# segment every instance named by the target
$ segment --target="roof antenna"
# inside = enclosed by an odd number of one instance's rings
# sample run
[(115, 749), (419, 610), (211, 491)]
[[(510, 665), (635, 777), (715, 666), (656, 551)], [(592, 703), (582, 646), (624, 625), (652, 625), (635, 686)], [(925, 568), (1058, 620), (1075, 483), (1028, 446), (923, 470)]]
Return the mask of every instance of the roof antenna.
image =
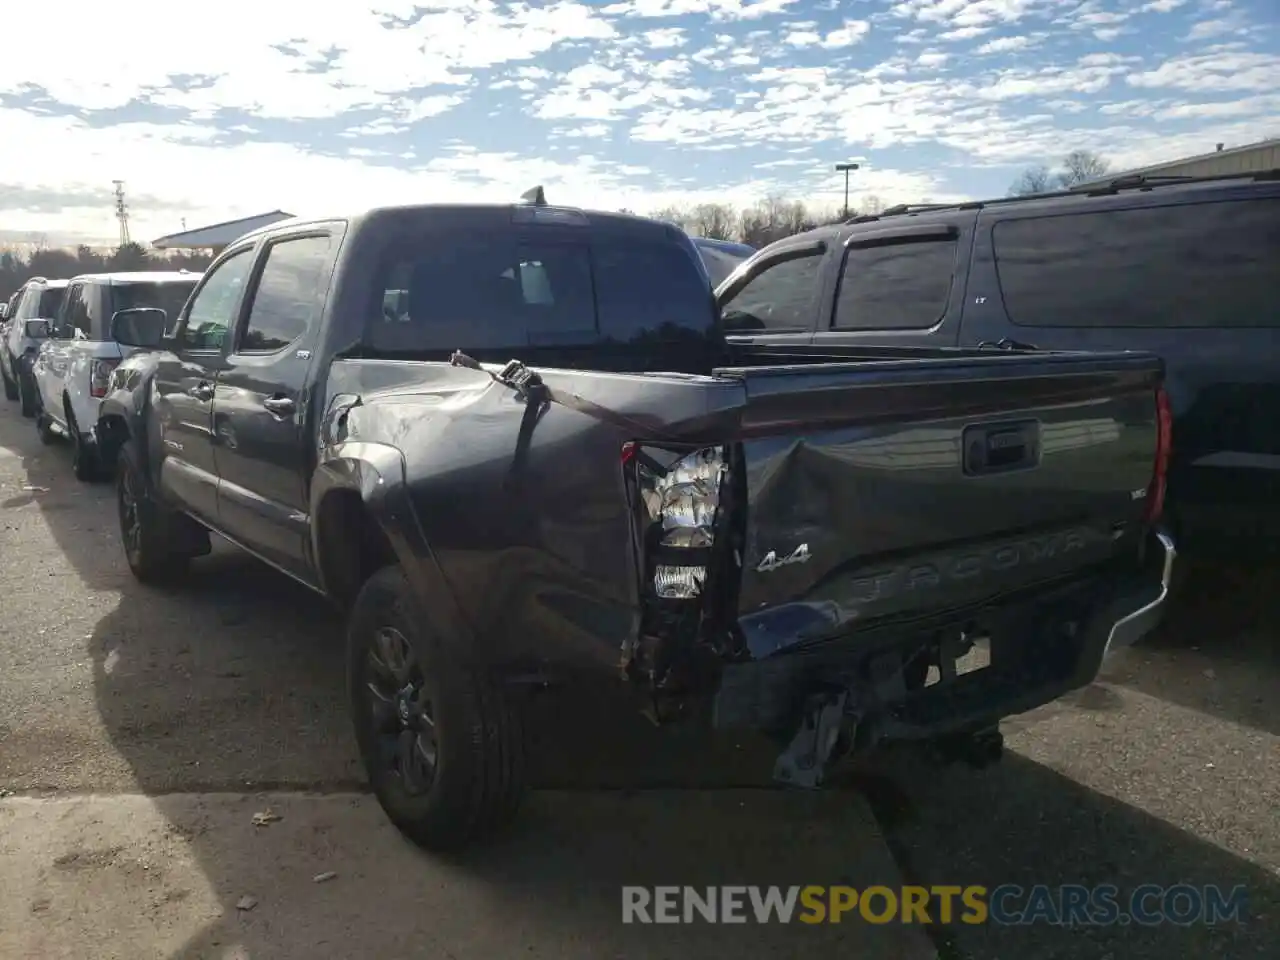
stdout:
[(521, 195), (521, 199), (526, 202), (531, 203), (537, 206), (546, 206), (547, 204), (543, 187), (539, 185), (527, 191)]

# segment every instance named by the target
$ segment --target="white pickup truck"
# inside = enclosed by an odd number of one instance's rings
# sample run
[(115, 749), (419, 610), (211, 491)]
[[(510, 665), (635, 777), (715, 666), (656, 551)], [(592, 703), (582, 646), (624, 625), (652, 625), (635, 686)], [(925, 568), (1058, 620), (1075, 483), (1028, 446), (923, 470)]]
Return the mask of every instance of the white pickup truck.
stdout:
[(58, 314), (48, 325), (32, 367), (36, 390), (36, 425), (42, 441), (50, 443), (60, 434), (69, 438), (73, 446), (73, 469), (78, 479), (93, 480), (101, 471), (93, 429), (112, 369), (133, 350), (110, 339), (110, 320), (117, 311), (139, 307), (158, 307), (170, 317), (177, 317), (201, 274), (187, 271), (128, 272), (81, 275), (70, 280)]

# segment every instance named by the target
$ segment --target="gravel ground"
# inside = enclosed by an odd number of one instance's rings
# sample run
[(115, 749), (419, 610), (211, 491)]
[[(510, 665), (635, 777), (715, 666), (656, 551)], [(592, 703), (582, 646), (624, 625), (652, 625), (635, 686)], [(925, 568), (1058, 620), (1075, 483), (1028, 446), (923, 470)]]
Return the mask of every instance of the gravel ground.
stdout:
[[(1201, 571), (1159, 635), (1115, 659), (1099, 684), (1006, 726), (1010, 753), (998, 767), (984, 771), (927, 768), (908, 755), (885, 757), (860, 780), (908, 878), (927, 884), (1206, 883), (1249, 887), (1248, 924), (1217, 927), (951, 928), (933, 931), (942, 957), (1074, 960), (1275, 956), (1280, 934), (1280, 655), (1280, 574)], [(135, 585), (119, 552), (112, 488), (75, 482), (65, 447), (41, 447), (31, 423), (7, 403), (0, 408), (0, 702), (0, 790), (36, 795), (363, 789), (343, 704), (339, 634), (332, 613), (301, 588), (229, 548), (219, 548), (180, 591), (164, 593)], [(722, 742), (707, 756), (699, 742), (662, 740), (637, 724), (593, 725), (601, 733), (584, 762), (558, 749), (554, 733), (534, 743), (541, 784), (572, 787), (589, 778), (625, 787), (625, 770), (641, 757), (645, 784), (763, 785), (759, 745)]]

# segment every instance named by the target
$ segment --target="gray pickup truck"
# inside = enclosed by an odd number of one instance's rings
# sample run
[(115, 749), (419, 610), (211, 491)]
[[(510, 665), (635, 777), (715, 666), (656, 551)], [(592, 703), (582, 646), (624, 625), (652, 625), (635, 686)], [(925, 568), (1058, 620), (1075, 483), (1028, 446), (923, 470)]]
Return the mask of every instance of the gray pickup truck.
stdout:
[(184, 573), (217, 532), (346, 610), (351, 713), (371, 784), (388, 815), (410, 838), (432, 849), (459, 846), (512, 815), (523, 789), (523, 698), (533, 689), (568, 696), (582, 681), (629, 698), (654, 721), (761, 730), (777, 738), (776, 776), (798, 786), (819, 786), (832, 763), (888, 739), (947, 740), (978, 754), (998, 744), (998, 721), (1093, 681), (1107, 648), (1142, 636), (1161, 611), (1175, 550), (1158, 526), (1168, 442), (1160, 360), (1147, 354), (1019, 353), (978, 350), (789, 351), (726, 339), (705, 266), (681, 230), (643, 218), (550, 206), (538, 201), (513, 205), (405, 207), (274, 225), (235, 241), (215, 260), (176, 319), (146, 308), (116, 315), (114, 337), (140, 349), (115, 368), (95, 431), (100, 451), (115, 462), (124, 556), (137, 578), (156, 585)]

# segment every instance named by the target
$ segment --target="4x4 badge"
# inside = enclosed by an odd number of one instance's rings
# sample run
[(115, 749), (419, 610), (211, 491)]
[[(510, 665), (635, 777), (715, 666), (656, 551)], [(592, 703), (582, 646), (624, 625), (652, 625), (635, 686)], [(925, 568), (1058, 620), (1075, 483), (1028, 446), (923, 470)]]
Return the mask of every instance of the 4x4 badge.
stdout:
[(756, 571), (761, 573), (769, 572), (785, 565), (803, 563), (811, 559), (807, 543), (799, 545), (792, 553), (781, 558), (778, 557), (776, 551), (770, 550), (757, 566)]

